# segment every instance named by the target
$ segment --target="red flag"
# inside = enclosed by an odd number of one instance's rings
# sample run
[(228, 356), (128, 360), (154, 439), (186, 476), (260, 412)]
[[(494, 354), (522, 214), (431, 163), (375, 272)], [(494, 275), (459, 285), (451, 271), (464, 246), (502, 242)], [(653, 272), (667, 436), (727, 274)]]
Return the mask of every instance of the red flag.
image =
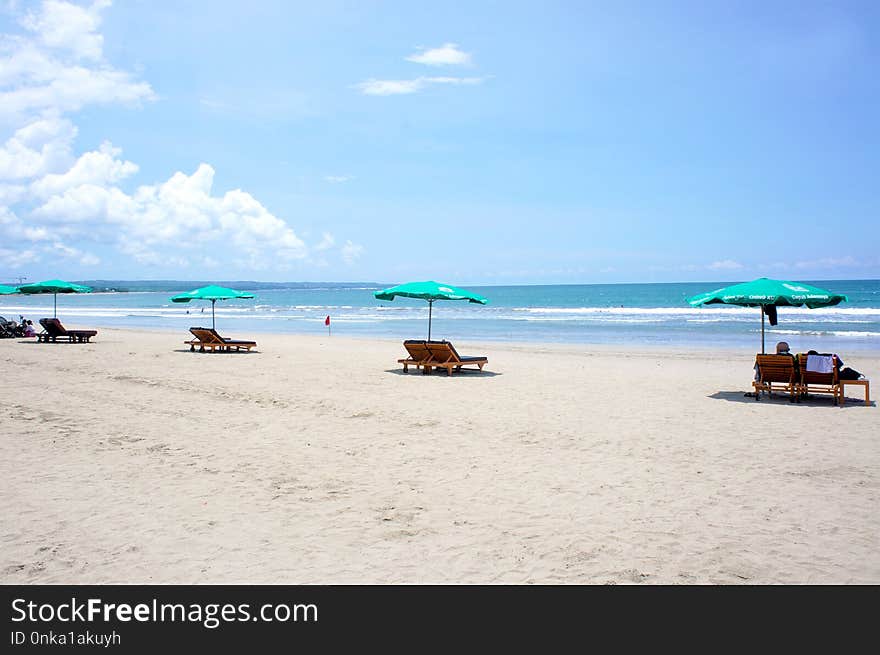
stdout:
[(330, 316), (328, 315), (325, 320), (325, 325), (329, 327), (331, 322)]

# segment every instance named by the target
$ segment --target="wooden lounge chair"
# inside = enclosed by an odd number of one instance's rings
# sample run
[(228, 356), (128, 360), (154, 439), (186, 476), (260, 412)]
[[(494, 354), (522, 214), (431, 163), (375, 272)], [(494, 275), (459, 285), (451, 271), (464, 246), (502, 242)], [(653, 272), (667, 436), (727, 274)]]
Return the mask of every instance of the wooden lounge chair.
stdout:
[(402, 343), (410, 356), (406, 358), (397, 360), (403, 365), (404, 372), (408, 372), (408, 367), (412, 365), (418, 369), (431, 359), (431, 354), (426, 345), (425, 340), (407, 340)]
[(757, 354), (756, 359), (757, 378), (752, 382), (755, 392), (754, 397), (757, 402), (762, 392), (770, 394), (775, 390), (787, 392), (790, 396), (790, 401), (794, 402), (799, 398), (800, 376), (795, 357), (789, 354)]
[(221, 337), (213, 328), (191, 327), (190, 332), (194, 335), (195, 339), (183, 342), (191, 346), (190, 350), (194, 351), (197, 345), (199, 348), (199, 352), (204, 352), (207, 348), (212, 352), (217, 350), (230, 352), (232, 350), (238, 351), (242, 349), (249, 351), (257, 345), (255, 341), (229, 339)]
[(446, 341), (426, 341), (425, 344), (431, 355), (431, 359), (423, 364), (426, 373), (429, 373), (432, 368), (446, 368), (449, 376), (452, 375), (453, 370), (461, 370), (462, 366), (475, 365), (482, 371), (483, 367), (488, 361), (486, 357), (463, 357), (459, 355), (452, 344)]
[(56, 342), (60, 340), (72, 343), (80, 343), (89, 342), (90, 338), (97, 334), (97, 330), (68, 330), (64, 328), (60, 321), (56, 318), (44, 318), (39, 320), (40, 324), (45, 330), (37, 335), (38, 342)]
[(799, 367), (799, 396), (802, 397), (810, 393), (832, 394), (834, 402), (839, 405), (843, 405), (843, 388), (839, 381), (838, 368), (838, 359), (836, 355), (829, 355), (832, 359), (831, 373), (821, 373), (807, 370), (809, 356), (825, 357), (822, 355), (798, 354), (797, 359)]

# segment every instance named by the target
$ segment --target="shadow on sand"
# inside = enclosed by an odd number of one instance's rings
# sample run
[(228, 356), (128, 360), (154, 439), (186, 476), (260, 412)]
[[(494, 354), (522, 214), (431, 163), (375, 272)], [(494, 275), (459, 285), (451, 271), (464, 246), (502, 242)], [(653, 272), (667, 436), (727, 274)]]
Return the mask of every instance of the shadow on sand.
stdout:
[[(417, 372), (412, 369), (405, 373), (402, 368), (386, 369), (385, 372), (403, 376), (405, 375), (423, 377), (442, 375), (442, 377), (450, 377), (447, 373), (446, 369), (434, 369), (431, 373), (426, 375), (420, 370)], [(475, 369), (468, 369), (464, 368), (458, 371), (454, 371), (452, 377), (464, 376), (469, 377), (495, 377), (503, 374), (486, 370), (482, 371)]]
[[(199, 349), (191, 350), (188, 348), (177, 348), (172, 351), (174, 352), (196, 354), (201, 355), (208, 354), (212, 354), (216, 351), (208, 350), (200, 351)], [(260, 354), (260, 351), (256, 350), (251, 351), (249, 350), (223, 350), (221, 351), (217, 351), (218, 354), (236, 354), (241, 355), (256, 354)]]
[(37, 345), (41, 346), (70, 344), (77, 345), (95, 345), (97, 341), (89, 341), (85, 342), (71, 341), (64, 339), (60, 339), (56, 341), (50, 341), (40, 342), (33, 338), (24, 338), (16, 340), (16, 343), (24, 345)]
[[(811, 407), (838, 407), (830, 395), (809, 395), (802, 398), (797, 402), (791, 403), (789, 395), (781, 393), (775, 393), (771, 395), (763, 394), (759, 401), (755, 401), (754, 393), (739, 391), (720, 391), (708, 396), (713, 399), (734, 402), (755, 404), (760, 403), (780, 404)], [(846, 397), (844, 406), (865, 405), (864, 398), (856, 398)], [(871, 400), (869, 406), (876, 407), (876, 402)]]

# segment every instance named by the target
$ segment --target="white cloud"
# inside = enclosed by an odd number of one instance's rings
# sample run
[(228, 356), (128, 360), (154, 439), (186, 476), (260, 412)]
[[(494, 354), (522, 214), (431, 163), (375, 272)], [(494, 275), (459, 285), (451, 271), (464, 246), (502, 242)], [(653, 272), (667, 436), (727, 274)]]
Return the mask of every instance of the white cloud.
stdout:
[(349, 181), (354, 178), (352, 176), (344, 175), (329, 175), (324, 177), (324, 180), (329, 183), (343, 183)]
[(87, 68), (80, 66), (69, 66), (53, 60), (46, 62), (45, 70), (29, 70), (13, 89), (0, 91), (0, 119), (10, 122), (18, 120), (30, 112), (49, 110), (65, 112), (77, 111), (90, 104), (113, 104), (136, 105), (145, 100), (152, 100), (156, 98), (149, 84), (132, 80), (129, 74), (106, 68)]
[(230, 104), (226, 102), (212, 99), (210, 98), (200, 98), (199, 103), (204, 107), (211, 110), (227, 110), (231, 108)]
[(742, 264), (733, 260), (726, 260), (716, 261), (708, 265), (707, 269), (714, 270), (736, 270), (744, 268)]
[(0, 180), (19, 180), (34, 177), (66, 168), (73, 161), (72, 144), (77, 132), (76, 127), (68, 120), (50, 116), (35, 120), (17, 130), (0, 149)]
[[(27, 263), (39, 261), (42, 255), (50, 255), (52, 259), (63, 259), (74, 260), (83, 265), (95, 265), (100, 261), (97, 257), (91, 254), (66, 245), (60, 241), (57, 234), (52, 234), (43, 227), (35, 227), (26, 223), (17, 216), (9, 208), (0, 206), (0, 234), (4, 243), (9, 242), (28, 243), (27, 247), (23, 245), (16, 250), (0, 249), (5, 255), (0, 256), (0, 265), (5, 268), (14, 267)], [(13, 255), (9, 252), (18, 253)]]
[(120, 241), (118, 245), (119, 250), (130, 257), (136, 262), (144, 265), (160, 267), (188, 268), (190, 262), (185, 257), (178, 255), (174, 255), (167, 253), (160, 253), (148, 247), (139, 241), (126, 238)]
[(384, 80), (370, 79), (355, 85), (363, 94), (370, 95), (381, 95), (379, 96), (392, 95), (408, 94), (415, 93), (424, 86), (420, 79), (413, 80)]
[(41, 12), (28, 14), (20, 22), (27, 29), (37, 34), (39, 42), (47, 47), (68, 50), (77, 58), (99, 60), (102, 56), (103, 36), (97, 32), (101, 22), (100, 11), (112, 3), (107, 0), (96, 2), (89, 8), (55, 0), (45, 0)]
[(10, 270), (22, 266), (22, 265), (39, 261), (40, 258), (37, 252), (31, 249), (25, 250), (16, 250), (4, 248), (0, 248), (0, 261), (5, 269)]
[(854, 267), (860, 264), (853, 256), (844, 256), (842, 257), (831, 257), (805, 261), (799, 261), (794, 264), (794, 268), (801, 269), (828, 268), (847, 267)]
[(82, 155), (71, 168), (64, 173), (46, 175), (32, 184), (32, 190), (37, 197), (46, 197), (62, 193), (67, 189), (87, 185), (105, 186), (116, 183), (132, 175), (138, 171), (138, 166), (130, 161), (122, 161), (115, 158), (121, 153), (121, 149), (113, 147), (108, 141), (101, 145), (99, 150), (88, 152)]
[(321, 112), (310, 95), (293, 88), (279, 87), (269, 90), (256, 86), (243, 86), (239, 79), (235, 84), (214, 87), (206, 91), (206, 95), (199, 97), (199, 103), (204, 111), (232, 118), (261, 121), (282, 118), (289, 120), (320, 116)]
[(431, 66), (464, 65), (471, 63), (471, 57), (470, 53), (462, 52), (455, 43), (445, 43), (441, 47), (431, 49), (419, 48), (420, 53), (408, 56), (405, 60)]
[(7, 184), (0, 184), (0, 209), (10, 206), (26, 198), (28, 193), (28, 187), (23, 185)]
[(45, 228), (29, 226), (10, 209), (4, 206), (0, 206), (0, 233), (4, 238), (4, 242), (23, 241), (35, 242), (47, 239), (49, 235)]
[(324, 232), (322, 236), (322, 240), (314, 249), (317, 251), (323, 251), (333, 247), (335, 244), (335, 239), (333, 235), (328, 232)]
[[(77, 127), (63, 115), (88, 105), (108, 103), (130, 104), (155, 98), (150, 85), (112, 67), (103, 57), (103, 37), (100, 33), (101, 11), (111, 3), (101, 0), (85, 7), (58, 0), (47, 0), (19, 21), (29, 34), (0, 37), (0, 122), (12, 123), (15, 130), (0, 148), (0, 237), (5, 245), (16, 244), (21, 255), (3, 264), (63, 258), (87, 267), (99, 264), (101, 260), (82, 245), (91, 242), (107, 243), (135, 261), (153, 266), (218, 266), (215, 249), (223, 253), (224, 263), (235, 262), (247, 268), (283, 268), (308, 256), (308, 248), (291, 227), (245, 190), (214, 191), (214, 168), (202, 162), (192, 174), (177, 172), (164, 181), (127, 190), (119, 186), (138, 172), (138, 165), (123, 158), (121, 149), (106, 141), (97, 149), (74, 155)], [(339, 253), (347, 261), (355, 259), (363, 248), (348, 242)], [(335, 238), (327, 231), (316, 248), (327, 251), (335, 245)], [(327, 176), (327, 181), (344, 182), (351, 176)]]
[[(380, 96), (414, 94), (432, 85), (476, 85), (486, 81), (484, 77), (419, 76), (415, 78), (399, 80), (370, 78), (353, 86), (364, 94)], [(438, 48), (428, 49), (420, 47), (421, 52), (408, 56), (406, 60), (426, 65), (433, 66), (466, 65), (471, 63), (471, 55), (458, 49), (457, 44), (447, 43)]]
[(59, 0), (45, 0), (38, 11), (29, 13), (19, 23), (31, 33), (31, 37), (7, 36), (0, 43), (0, 119), (14, 123), (37, 112), (51, 111), (60, 113), (78, 110), (87, 105), (118, 103), (133, 105), (156, 98), (149, 83), (134, 80), (129, 73), (114, 69), (102, 58), (103, 36), (97, 32), (100, 25), (100, 11), (109, 6), (109, 2), (98, 1), (87, 8)]
[(364, 250), (363, 246), (356, 244), (349, 240), (344, 245), (341, 250), (343, 260), (348, 264), (352, 264), (363, 254)]
[(780, 275), (787, 273), (791, 274), (803, 272), (805, 270), (832, 269), (840, 268), (869, 267), (875, 264), (867, 260), (861, 260), (849, 255), (845, 255), (838, 257), (828, 257), (809, 260), (791, 261), (787, 262), (783, 261), (761, 262), (756, 264), (753, 268), (757, 270), (762, 270), (771, 269), (779, 272)]
[(56, 257), (77, 261), (80, 265), (89, 266), (100, 264), (100, 259), (94, 255), (66, 245), (59, 241), (55, 241), (48, 247), (44, 250), (50, 252)]
[(151, 247), (159, 245), (167, 252), (191, 248), (186, 242), (232, 244), (252, 258), (266, 258), (272, 260), (288, 260), (305, 258), (307, 251), (305, 244), (285, 222), (272, 214), (250, 194), (240, 190), (229, 191), (221, 196), (213, 194), (214, 168), (202, 163), (191, 176), (179, 171), (163, 184), (142, 186), (130, 195), (117, 188), (109, 188), (89, 183), (70, 187), (50, 197), (33, 212), (33, 216), (48, 224), (88, 222), (90, 228), (105, 226), (108, 233), (121, 231), (120, 244), (141, 263), (158, 262)]
[(480, 84), (485, 81), (486, 78), (482, 77), (425, 77), (427, 78), (422, 78), (426, 84), (440, 84), (463, 85), (473, 85)]
[(370, 79), (355, 85), (363, 94), (381, 96), (411, 94), (422, 90), (431, 85), (437, 84), (458, 85), (478, 85), (486, 80), (482, 77), (420, 77), (410, 80), (384, 80)]

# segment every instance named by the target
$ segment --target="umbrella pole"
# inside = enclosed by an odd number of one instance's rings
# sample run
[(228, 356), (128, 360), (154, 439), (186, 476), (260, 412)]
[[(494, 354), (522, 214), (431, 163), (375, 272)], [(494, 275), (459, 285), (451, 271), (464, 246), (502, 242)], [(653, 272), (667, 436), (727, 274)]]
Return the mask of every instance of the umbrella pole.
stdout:
[(429, 300), (429, 318), (428, 337), (428, 341), (432, 340), (431, 339), (431, 328), (432, 314), (432, 310), (433, 300)]
[(215, 306), (216, 300), (213, 299), (211, 300), (212, 304), (212, 329), (216, 330), (215, 329)]
[(57, 293), (56, 293), (54, 294), (53, 295), (53, 317), (57, 319)]
[(761, 313), (761, 335), (762, 349), (761, 353), (765, 355), (765, 327), (764, 310), (764, 306), (762, 305), (758, 307), (760, 307)]

